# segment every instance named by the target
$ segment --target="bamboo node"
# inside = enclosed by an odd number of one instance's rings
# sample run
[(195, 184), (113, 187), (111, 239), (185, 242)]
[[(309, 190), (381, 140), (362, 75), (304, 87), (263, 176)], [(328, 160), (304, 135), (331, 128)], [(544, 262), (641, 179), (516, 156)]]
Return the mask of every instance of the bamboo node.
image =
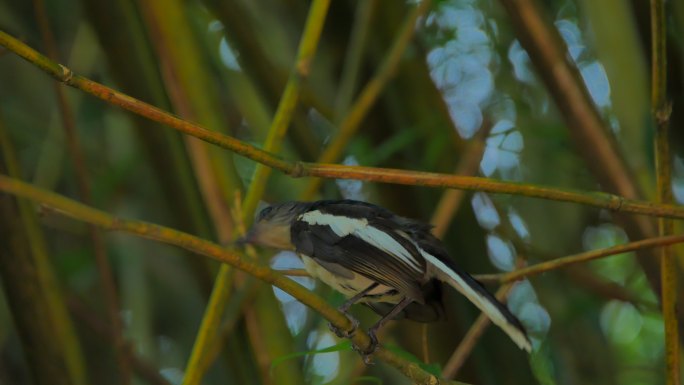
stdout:
[(654, 114), (658, 127), (662, 127), (664, 125), (669, 121), (672, 111), (672, 102), (668, 101), (655, 110)]
[(310, 72), (310, 68), (311, 60), (309, 59), (305, 59), (299, 61), (296, 66), (296, 74), (301, 78), (307, 78)]
[(299, 178), (305, 176), (305, 168), (304, 166), (301, 162), (297, 161), (293, 163), (292, 167), (289, 173), (290, 176), (294, 178)]
[(60, 77), (60, 81), (66, 84), (70, 84), (71, 80), (72, 80), (74, 75), (73, 71), (66, 67), (61, 64), (58, 64), (60, 68), (62, 71), (62, 76)]

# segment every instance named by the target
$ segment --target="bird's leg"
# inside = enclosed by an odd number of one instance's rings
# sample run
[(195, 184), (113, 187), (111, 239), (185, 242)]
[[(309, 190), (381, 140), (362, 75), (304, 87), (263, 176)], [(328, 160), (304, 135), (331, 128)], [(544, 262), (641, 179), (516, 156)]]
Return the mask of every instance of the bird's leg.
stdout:
[(341, 312), (349, 319), (352, 324), (352, 328), (347, 331), (342, 330), (331, 323), (329, 323), (329, 327), (332, 332), (340, 338), (349, 338), (353, 336), (359, 325), (359, 321), (354, 318), (350, 315), (348, 313), (349, 308), (355, 303), (357, 302), (372, 290), (377, 287), (380, 283), (375, 282), (353, 296), (343, 303), (338, 309)]
[(353, 304), (357, 302), (380, 284), (376, 282), (367, 287), (367, 288), (359, 292), (350, 298), (341, 305), (338, 310), (344, 313), (346, 313)]
[(413, 301), (411, 298), (405, 297), (388, 313), (384, 316), (370, 328), (368, 329), (367, 333), (370, 339), (370, 344), (364, 349), (363, 349), (353, 344), (353, 349), (357, 351), (361, 355), (364, 362), (367, 365), (372, 363), (371, 359), (371, 355), (377, 350), (379, 345), (377, 335), (378, 330), (397, 315)]

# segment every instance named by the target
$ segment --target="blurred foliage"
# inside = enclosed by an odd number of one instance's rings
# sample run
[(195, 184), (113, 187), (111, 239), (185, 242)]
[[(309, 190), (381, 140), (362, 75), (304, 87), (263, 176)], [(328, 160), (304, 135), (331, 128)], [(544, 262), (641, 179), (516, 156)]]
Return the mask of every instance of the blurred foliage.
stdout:
[[(340, 163), (451, 173), (487, 126), (489, 131), (472, 175), (594, 191), (603, 187), (577, 149), (581, 144), (572, 141), (567, 125), (520, 42), (503, 6), (496, 0), (436, 0), (416, 25), (416, 36), (406, 49), (397, 70), (346, 149)], [(44, 2), (61, 63), (83, 75), (207, 127), (261, 146), (290, 72), (310, 2), (291, 0), (192, 0), (168, 2), (164, 0), (55, 0)], [(508, 304), (527, 327), (536, 348), (529, 358), (496, 329), (486, 331), (456, 378), (475, 384), (663, 384), (664, 336), (658, 300), (633, 254), (611, 257), (573, 269), (548, 273), (515, 286)], [(233, 237), (235, 192), (250, 184), (255, 164), (70, 89), (66, 93), (82, 148), (94, 206), (121, 217), (141, 219), (169, 226), (221, 243)], [(237, 273), (227, 307), (218, 355), (203, 380), (207, 384), (277, 384), (289, 382), (285, 370), (296, 370), (308, 384), (409, 383), (399, 372), (384, 364), (364, 367), (354, 351), (329, 348), (337, 343), (321, 318), (284, 294), (268, 290)], [(563, 38), (595, 104), (646, 198), (654, 197), (653, 147), (648, 95), (650, 49), (647, 2), (550, 0), (538, 4)], [(206, 305), (217, 265), (175, 248), (116, 234), (106, 234), (106, 246), (117, 284), (128, 358), (134, 360), (134, 383), (180, 383)], [(630, 238), (610, 213), (573, 204), (476, 193), (463, 200), (443, 238), (460, 265), (471, 273), (511, 270), (521, 258), (530, 263), (627, 242)], [(281, 153), (287, 159), (315, 160), (338, 132), (337, 126), (365, 84), (371, 80), (414, 3), (388, 0), (332, 1), (321, 40)], [(52, 79), (9, 52), (0, 51), (0, 126), (4, 126), (25, 181), (78, 199), (76, 174), (68, 150)], [(118, 384), (121, 380), (115, 358), (115, 345), (87, 227), (49, 212), (40, 217), (48, 253), (74, 323), (91, 384)], [(355, 198), (381, 204), (403, 215), (428, 221), (444, 191), (412, 186), (394, 186), (348, 181), (325, 181), (318, 198)], [(673, 106), (674, 187), (684, 184), (681, 129), (682, 69), (680, 62), (684, 13), (682, 2), (669, 2), (669, 87)], [(20, 339), (22, 317), (12, 313), (7, 289), (0, 298), (0, 384), (29, 384), (41, 377), (31, 373)], [(476, 309), (454, 293), (448, 293), (449, 321), (428, 326), (429, 369), (439, 371), (477, 316)], [(33, 1), (0, 0), (0, 28), (45, 53)], [(422, 358), (422, 326), (401, 320), (382, 337), (388, 345), (401, 347), (405, 356)], [(272, 202), (298, 198), (308, 182), (273, 173), (263, 199)], [(299, 268), (296, 258), (261, 249), (260, 260), (280, 268)], [(272, 356), (273, 342), (261, 338), (285, 324), (291, 333), (278, 342), (292, 353)], [(340, 299), (328, 289), (297, 278), (334, 302)], [(377, 317), (361, 307), (352, 311), (368, 326)], [(3, 227), (23, 231), (11, 215), (2, 215)], [(272, 303), (272, 307), (253, 309), (254, 304)], [(9, 235), (2, 233), (0, 243), (9, 243)], [(682, 201), (681, 188), (674, 193)]]

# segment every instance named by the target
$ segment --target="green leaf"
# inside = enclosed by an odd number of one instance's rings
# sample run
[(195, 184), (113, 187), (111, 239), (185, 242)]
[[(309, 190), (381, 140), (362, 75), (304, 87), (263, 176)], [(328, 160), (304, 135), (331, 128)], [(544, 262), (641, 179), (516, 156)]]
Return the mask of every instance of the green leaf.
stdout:
[(441, 377), (442, 369), (441, 365), (437, 363), (425, 363), (411, 353), (397, 346), (393, 345), (386, 345), (385, 348), (391, 351), (406, 360), (416, 364), (422, 369), (431, 374), (438, 377)]
[(373, 376), (361, 376), (354, 379), (353, 378), (352, 384), (360, 382), (369, 382), (379, 384), (381, 385), (383, 383), (381, 379), (377, 377)]
[(276, 367), (280, 364), (289, 360), (307, 355), (327, 353), (342, 351), (347, 350), (351, 350), (352, 346), (350, 340), (344, 340), (338, 344), (327, 347), (322, 349), (306, 351), (297, 352), (279, 357), (274, 360), (270, 366), (270, 370), (271, 374)]

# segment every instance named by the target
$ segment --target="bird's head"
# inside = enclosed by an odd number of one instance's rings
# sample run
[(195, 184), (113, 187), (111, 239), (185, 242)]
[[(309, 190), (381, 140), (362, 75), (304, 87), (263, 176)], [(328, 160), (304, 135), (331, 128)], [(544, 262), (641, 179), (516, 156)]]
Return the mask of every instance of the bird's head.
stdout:
[(298, 216), (305, 212), (312, 205), (308, 202), (296, 202), (292, 201), (273, 205), (262, 209), (255, 218), (254, 224), (246, 235), (239, 241), (242, 243), (247, 243), (287, 250), (293, 250), (290, 233), (291, 226)]

